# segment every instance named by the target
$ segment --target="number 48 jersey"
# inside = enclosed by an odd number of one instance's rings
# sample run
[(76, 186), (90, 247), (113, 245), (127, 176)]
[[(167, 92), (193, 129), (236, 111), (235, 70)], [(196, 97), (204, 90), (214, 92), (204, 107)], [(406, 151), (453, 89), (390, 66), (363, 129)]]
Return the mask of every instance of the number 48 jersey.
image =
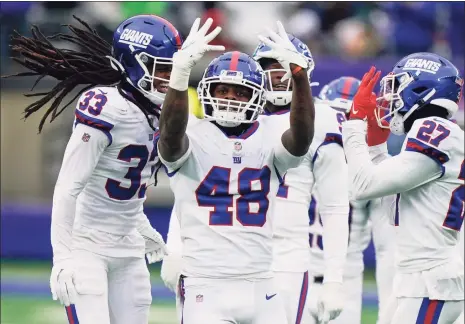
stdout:
[[(83, 189), (77, 198), (76, 205), (75, 228), (73, 232), (73, 247), (79, 246), (89, 250), (86, 228), (118, 236), (126, 236), (132, 242), (120, 242), (121, 250), (115, 247), (117, 242), (106, 242), (104, 237), (94, 238), (94, 243), (100, 241), (99, 253), (112, 256), (122, 256), (114, 253), (143, 255), (144, 241), (141, 236), (137, 234), (137, 218), (143, 216), (143, 203), (146, 197), (145, 192), (157, 160), (156, 147), (155, 143), (157, 135), (150, 126), (144, 114), (131, 100), (129, 94), (126, 98), (116, 87), (98, 87), (85, 92), (78, 101), (75, 113), (75, 120), (73, 132), (82, 132), (82, 140), (75, 145), (90, 145), (92, 141), (104, 139), (102, 133), (106, 136), (106, 144), (98, 157), (87, 156), (81, 158), (91, 160), (95, 165)], [(92, 163), (85, 163), (89, 168)], [(95, 128), (103, 132), (95, 132)], [(79, 168), (73, 172), (80, 172)], [(96, 248), (95, 243), (92, 248)]]
[[(399, 270), (406, 273), (426, 270), (447, 263), (456, 259), (456, 248), (464, 217), (464, 202), (465, 196), (464, 133), (459, 126), (448, 120), (436, 117), (430, 117), (415, 121), (404, 142), (402, 150), (421, 153), (428, 156), (437, 162), (441, 167), (442, 172), (422, 185), (397, 195), (394, 223), (397, 227), (398, 243), (398, 262)], [(423, 168), (419, 164), (417, 168)]]
[(176, 207), (183, 244), (183, 259), (182, 274), (193, 277), (225, 278), (229, 277), (244, 278), (271, 278), (273, 209), (280, 178), (288, 168), (297, 166), (303, 158), (292, 156), (282, 145), (280, 128), (267, 119), (254, 122), (245, 133), (238, 137), (229, 137), (210, 121), (190, 116), (186, 132), (189, 139), (189, 149), (178, 161), (168, 162), (160, 155), (161, 160), (167, 168), (171, 186), (175, 196)]

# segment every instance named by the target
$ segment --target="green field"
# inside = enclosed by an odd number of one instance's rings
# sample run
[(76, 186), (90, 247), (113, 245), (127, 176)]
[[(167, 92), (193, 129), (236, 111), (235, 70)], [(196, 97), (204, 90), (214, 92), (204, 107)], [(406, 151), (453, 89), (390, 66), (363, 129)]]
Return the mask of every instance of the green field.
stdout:
[[(30, 295), (18, 293), (4, 293), (2, 286), (1, 305), (1, 318), (0, 322), (3, 324), (60, 324), (67, 323), (67, 319), (63, 308), (59, 303), (52, 300), (51, 297)], [(1, 267), (1, 273), (2, 285), (12, 279), (22, 279), (48, 282), (50, 267), (47, 263), (2, 262)], [(172, 324), (177, 323), (174, 300), (166, 299), (160, 299), (154, 296), (150, 314), (149, 324)], [(364, 307), (362, 320), (362, 324), (375, 324), (377, 312), (375, 307)], [(160, 285), (159, 267), (151, 267), (153, 285)], [(373, 278), (372, 273), (367, 273), (365, 283), (365, 285), (371, 289), (373, 285)]]

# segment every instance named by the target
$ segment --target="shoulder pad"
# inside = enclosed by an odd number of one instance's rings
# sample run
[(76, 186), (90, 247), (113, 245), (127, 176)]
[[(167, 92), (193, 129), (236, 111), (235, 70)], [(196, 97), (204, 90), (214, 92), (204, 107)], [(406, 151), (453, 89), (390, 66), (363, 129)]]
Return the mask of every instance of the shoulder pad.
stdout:
[(95, 87), (83, 93), (78, 100), (75, 111), (75, 125), (79, 123), (101, 130), (108, 136), (111, 143), (112, 139), (111, 132), (128, 110), (129, 106), (125, 99), (121, 96), (115, 87)]
[[(457, 147), (457, 145), (463, 146), (463, 132), (457, 125), (450, 121), (442, 118), (434, 117), (429, 117), (427, 118), (419, 119), (414, 122), (408, 134), (403, 146), (403, 150), (417, 152), (424, 154), (434, 159), (440, 164), (442, 164), (448, 161), (452, 153)], [(462, 138), (460, 143), (460, 137)]]

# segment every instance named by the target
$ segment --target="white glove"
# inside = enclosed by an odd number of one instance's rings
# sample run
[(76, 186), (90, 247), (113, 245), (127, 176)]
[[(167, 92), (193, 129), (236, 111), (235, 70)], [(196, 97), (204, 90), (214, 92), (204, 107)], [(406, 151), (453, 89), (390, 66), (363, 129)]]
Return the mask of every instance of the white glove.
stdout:
[(337, 318), (340, 314), (343, 308), (344, 302), (344, 295), (342, 283), (329, 282), (323, 284), (322, 293), (318, 302), (318, 322), (321, 324), (327, 324), (331, 320)]
[(222, 28), (217, 26), (210, 34), (206, 35), (213, 22), (213, 19), (208, 18), (204, 25), (199, 29), (200, 23), (200, 18), (197, 18), (194, 22), (189, 33), (180, 50), (175, 53), (173, 57), (173, 69), (170, 78), (169, 86), (179, 91), (185, 91), (188, 87), (188, 80), (191, 70), (207, 51), (224, 51), (226, 47), (219, 45), (209, 45), (210, 42), (221, 32)]
[(53, 299), (54, 300), (60, 300), (61, 304), (68, 306), (75, 303), (77, 296), (77, 292), (75, 288), (74, 279), (75, 275), (74, 270), (72, 259), (67, 259), (54, 263), (51, 274), (50, 281), (50, 287)]
[(164, 256), (168, 254), (168, 252), (164, 241), (161, 235), (152, 227), (147, 227), (139, 233), (144, 237), (145, 241), (145, 252), (148, 263), (151, 264), (162, 260)]
[(309, 62), (309, 59), (297, 51), (297, 50), (290, 40), (281, 22), (277, 21), (278, 29), (278, 34), (271, 30), (268, 30), (269, 38), (259, 35), (258, 37), (260, 41), (271, 48), (271, 51), (262, 52), (257, 54), (257, 57), (262, 58), (269, 58), (277, 60), (287, 72), (284, 75), (281, 80), (281, 83), (291, 78), (292, 74), (290, 67), (291, 62), (311, 72), (314, 68), (314, 64), (313, 61)]
[(161, 270), (161, 277), (166, 287), (175, 293), (177, 292), (182, 262), (182, 258), (179, 254), (171, 252), (168, 256), (163, 259)]

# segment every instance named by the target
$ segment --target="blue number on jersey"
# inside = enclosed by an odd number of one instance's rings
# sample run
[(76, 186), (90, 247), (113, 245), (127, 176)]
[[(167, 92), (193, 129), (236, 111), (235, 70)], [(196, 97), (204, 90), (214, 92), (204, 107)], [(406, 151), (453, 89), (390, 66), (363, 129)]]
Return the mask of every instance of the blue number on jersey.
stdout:
[(338, 121), (339, 126), (339, 130), (342, 134), (342, 123), (346, 121), (346, 118), (344, 114), (342, 113), (338, 113), (337, 112), (336, 117)]
[[(309, 220), (309, 226), (310, 226), (314, 225), (317, 218), (319, 219), (319, 222), (321, 226), (323, 226), (322, 221), (320, 216), (317, 212), (317, 202), (314, 196), (312, 194), (310, 204), (308, 212)], [(321, 250), (323, 250), (323, 240), (322, 235), (318, 234), (316, 234), (317, 243), (316, 246)], [(309, 244), (310, 248), (313, 248), (314, 244), (314, 238), (315, 234), (311, 233), (309, 233)]]
[[(434, 146), (439, 146), (440, 142), (449, 136), (450, 130), (440, 124), (438, 124), (431, 120), (425, 120), (419, 130), (416, 137), (421, 140)], [(435, 130), (440, 134), (433, 138), (431, 136)]]
[[(261, 169), (244, 168), (238, 175), (238, 193), (239, 197), (236, 201), (236, 219), (244, 226), (256, 226), (260, 227), (264, 225), (266, 221), (266, 214), (268, 210), (269, 204), (267, 196), (270, 190), (271, 170), (266, 166)], [(233, 209), (233, 195), (229, 193), (231, 169), (214, 166), (208, 173), (195, 192), (199, 207), (212, 207), (215, 209), (210, 212), (209, 225), (224, 225), (229, 226), (233, 225), (233, 212), (228, 209)], [(251, 203), (259, 204), (257, 212), (250, 212)], [(260, 189), (253, 189), (253, 183), (259, 183)]]
[(128, 200), (132, 198), (136, 193), (140, 187), (141, 177), (141, 173), (145, 166), (147, 162), (149, 155), (147, 147), (144, 145), (128, 145), (121, 150), (118, 156), (118, 159), (128, 162), (135, 158), (139, 158), (139, 164), (135, 167), (129, 167), (129, 168), (124, 178), (128, 179), (132, 182), (128, 188), (121, 186), (121, 182), (113, 179), (107, 179), (106, 186), (105, 186), (108, 194), (110, 198), (121, 200)]
[(285, 179), (286, 175), (285, 175), (280, 185), (277, 193), (277, 197), (283, 198), (286, 199), (288, 198), (289, 187), (286, 185), (285, 184)]
[[(89, 91), (84, 95), (85, 97), (83, 101), (79, 102), (79, 109), (83, 111), (87, 109), (89, 113), (95, 116), (98, 116), (101, 112), (108, 99), (103, 93), (99, 94), (97, 94), (93, 91)], [(94, 98), (95, 100), (96, 98), (95, 107), (91, 105), (90, 104), (90, 100)]]
[(121, 182), (113, 179), (107, 179), (105, 187), (109, 197), (119, 200), (131, 200), (140, 188), (138, 198), (145, 198), (146, 184), (140, 184), (141, 180), (141, 174), (148, 161), (153, 161), (156, 156), (156, 143), (149, 159), (148, 147), (144, 145), (135, 145), (131, 144), (123, 148), (118, 155), (118, 159), (129, 162), (133, 159), (139, 159), (139, 164), (135, 167), (129, 167), (127, 172), (124, 178), (128, 179), (131, 182), (128, 188), (121, 186)]
[[(462, 184), (457, 188), (453, 191), (452, 196), (449, 203), (449, 208), (445, 219), (443, 225), (445, 227), (459, 231), (460, 231), (464, 220), (465, 212), (465, 186)], [(464, 181), (465, 179), (465, 159), (462, 163), (460, 173), (458, 179)]]

